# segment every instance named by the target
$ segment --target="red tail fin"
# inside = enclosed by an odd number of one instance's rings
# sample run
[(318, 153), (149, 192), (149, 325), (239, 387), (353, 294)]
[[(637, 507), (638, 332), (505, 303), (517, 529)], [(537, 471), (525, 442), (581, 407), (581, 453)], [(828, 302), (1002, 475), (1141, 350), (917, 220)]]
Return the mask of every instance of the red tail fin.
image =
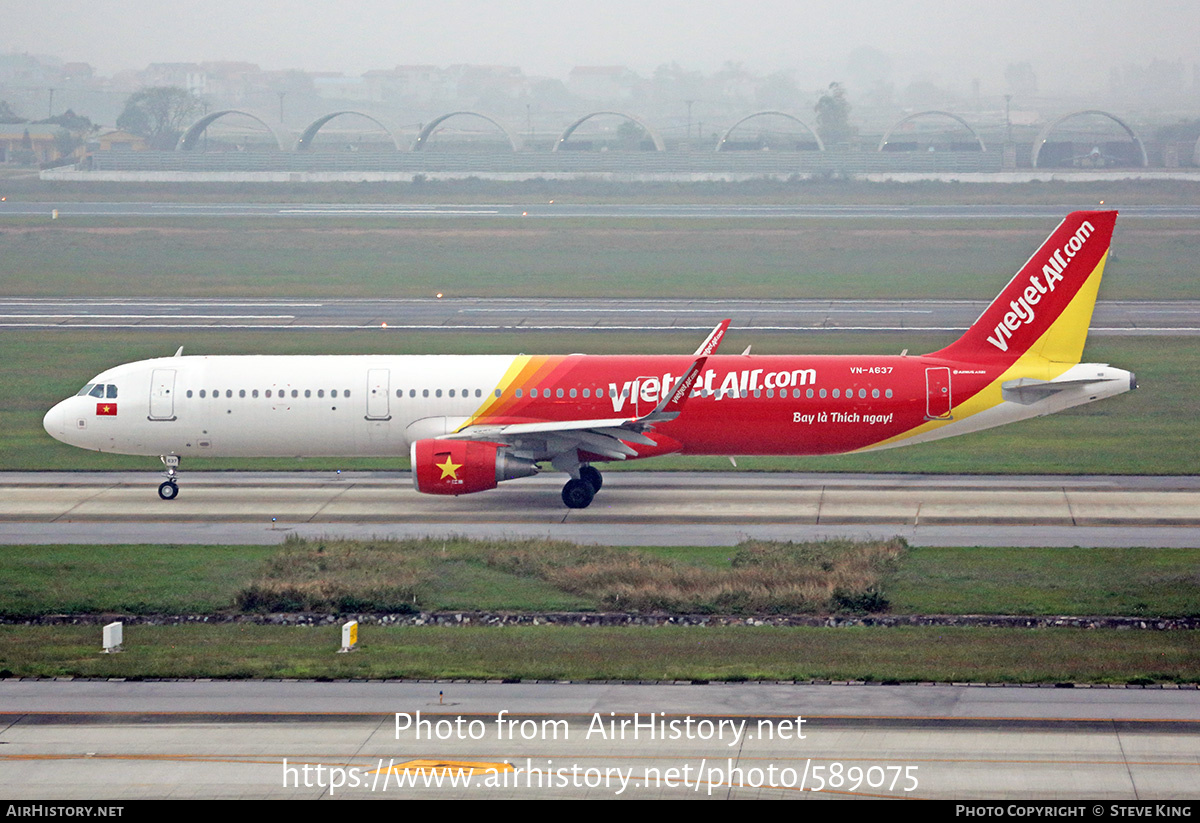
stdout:
[(964, 361), (997, 360), (1013, 362), (1027, 352), (1057, 362), (1078, 363), (1082, 353), (1117, 214), (1114, 210), (1070, 213), (958, 341), (932, 355)]

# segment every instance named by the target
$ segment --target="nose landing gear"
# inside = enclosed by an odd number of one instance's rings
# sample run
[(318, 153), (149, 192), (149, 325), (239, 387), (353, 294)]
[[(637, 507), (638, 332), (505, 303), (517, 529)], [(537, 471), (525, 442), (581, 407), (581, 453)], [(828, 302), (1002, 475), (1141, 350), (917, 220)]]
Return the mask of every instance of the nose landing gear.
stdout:
[(179, 492), (177, 482), (178, 468), (180, 464), (180, 459), (178, 455), (161, 455), (160, 459), (166, 467), (166, 473), (167, 480), (158, 486), (158, 493), (161, 499), (166, 500), (172, 500), (176, 498)]

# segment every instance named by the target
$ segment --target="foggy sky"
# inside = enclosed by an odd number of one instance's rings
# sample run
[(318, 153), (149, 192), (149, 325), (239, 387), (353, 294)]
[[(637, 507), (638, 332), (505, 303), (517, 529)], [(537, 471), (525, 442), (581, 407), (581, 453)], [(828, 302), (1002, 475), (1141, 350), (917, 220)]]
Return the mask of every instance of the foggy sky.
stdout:
[(954, 0), (866, 0), (837, 3), (802, 0), (744, 0), (739, 3), (671, 0), (509, 0), (495, 3), (482, 0), (119, 0), (59, 0), (51, 6), (20, 0), (0, 0), (0, 52), (29, 52), (91, 63), (102, 76), (156, 62), (249, 61), (266, 68), (343, 72), (349, 75), (400, 64), (491, 64), (519, 66), (528, 74), (564, 79), (575, 65), (624, 65), (648, 77), (659, 64), (673, 62), (709, 74), (731, 60), (758, 74), (791, 70), (801, 83), (845, 79), (847, 54), (865, 45), (889, 55), (895, 84), (919, 79), (960, 87), (979, 77), (985, 92), (997, 93), (1009, 62), (1031, 61), (1042, 92), (1103, 90), (1111, 67), (1182, 58), (1187, 76), (1200, 60), (1200, 11), (1193, 0), (998, 0), (985, 4)]

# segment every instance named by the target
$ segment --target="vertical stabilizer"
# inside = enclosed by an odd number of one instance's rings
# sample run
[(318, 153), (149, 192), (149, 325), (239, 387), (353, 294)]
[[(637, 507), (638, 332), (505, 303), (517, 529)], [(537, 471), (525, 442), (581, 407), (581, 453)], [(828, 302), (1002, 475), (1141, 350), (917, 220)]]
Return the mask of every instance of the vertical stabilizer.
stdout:
[(932, 355), (963, 361), (995, 360), (1013, 362), (1027, 353), (1054, 362), (1075, 364), (1080, 361), (1109, 248), (1117, 211), (1095, 211), (1070, 213), (958, 341)]

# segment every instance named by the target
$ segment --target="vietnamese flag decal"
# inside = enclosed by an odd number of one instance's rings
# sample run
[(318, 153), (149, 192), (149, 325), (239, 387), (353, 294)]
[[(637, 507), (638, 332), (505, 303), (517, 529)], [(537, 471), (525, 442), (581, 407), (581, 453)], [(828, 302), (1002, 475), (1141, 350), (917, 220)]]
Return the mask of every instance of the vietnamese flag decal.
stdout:
[(117, 416), (117, 403), (97, 403), (96, 410), (96, 416)]

